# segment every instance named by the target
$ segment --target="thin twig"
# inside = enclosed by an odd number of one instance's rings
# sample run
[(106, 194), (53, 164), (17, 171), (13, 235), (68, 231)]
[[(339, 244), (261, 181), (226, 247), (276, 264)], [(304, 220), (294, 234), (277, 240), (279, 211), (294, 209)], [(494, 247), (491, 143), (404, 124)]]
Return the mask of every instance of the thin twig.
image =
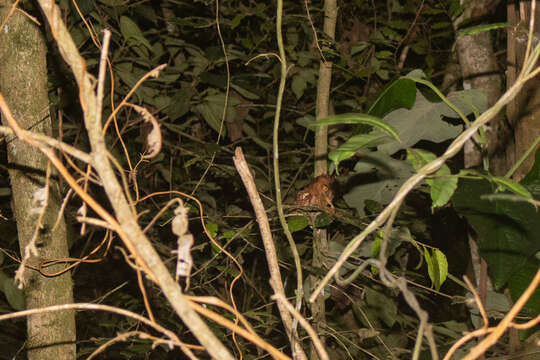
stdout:
[(540, 284), (540, 269), (539, 269), (530, 284), (506, 315), (493, 330), (491, 334), (470, 350), (470, 352), (461, 360), (473, 360), (484, 354), (487, 349), (496, 343), (506, 330), (512, 324), (512, 320), (516, 317), (523, 307), (534, 293), (536, 289)]
[(0, 315), (0, 321), (17, 318), (30, 316), (35, 314), (39, 314), (47, 312), (51, 312), (71, 310), (80, 310), (103, 311), (111, 312), (116, 314), (134, 319), (141, 322), (168, 337), (171, 343), (180, 347), (185, 352), (191, 353), (188, 347), (189, 345), (184, 343), (177, 337), (175, 333), (167, 329), (156, 323), (151, 322), (150, 320), (136, 313), (123, 309), (107, 305), (88, 303), (74, 303), (72, 304), (67, 304), (57, 305), (21, 311)]
[[(255, 212), (264, 246), (270, 274), (270, 284), (275, 294), (280, 294), (285, 297), (285, 292), (281, 277), (276, 249), (273, 239), (268, 218), (261, 199), (256, 187), (254, 179), (243, 154), (242, 149), (239, 147), (235, 149), (234, 163), (237, 170), (241, 177)], [(297, 340), (291, 337), (292, 333), (292, 318), (284, 305), (278, 301), (278, 309), (287, 334), (292, 342), (293, 349), (296, 349), (296, 353), (299, 357), (303, 355), (305, 360), (305, 354)]]
[(480, 297), (478, 293), (471, 282), (467, 276), (464, 276), (464, 280), (467, 285), (469, 289), (473, 295), (479, 311), (483, 320), (483, 324), (482, 329), (486, 330), (489, 326), (489, 320), (483, 304)]
[[(86, 163), (91, 163), (91, 159), (90, 155), (70, 145), (48, 136), (43, 134), (26, 130), (20, 129), (24, 134), (24, 136), (37, 142), (41, 142), (45, 145), (55, 148), (68, 154)], [(4, 126), (0, 126), (0, 133), (7, 135), (14, 135), (15, 133), (10, 127)]]
[(102, 103), (104, 94), (105, 82), (105, 77), (108, 55), (111, 33), (108, 29), (104, 29), (103, 44), (101, 50), (99, 69), (97, 91), (97, 102), (96, 106), (97, 110), (97, 122), (101, 124), (102, 116)]
[(306, 319), (292, 306), (282, 294), (276, 294), (272, 296), (272, 299), (283, 304), (287, 309), (298, 321), (306, 331), (312, 340), (321, 360), (330, 360), (329, 356), (324, 347), (321, 340), (316, 332)]

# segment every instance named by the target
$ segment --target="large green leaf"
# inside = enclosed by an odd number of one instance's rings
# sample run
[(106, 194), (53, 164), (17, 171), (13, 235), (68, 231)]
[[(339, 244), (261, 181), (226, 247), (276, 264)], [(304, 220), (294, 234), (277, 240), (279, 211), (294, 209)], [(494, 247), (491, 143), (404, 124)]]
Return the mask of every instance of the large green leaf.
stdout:
[[(430, 102), (418, 91), (416, 97), (416, 103), (412, 109), (399, 109), (392, 112), (385, 116), (383, 120), (397, 131), (401, 142), (396, 142), (380, 145), (378, 149), (392, 155), (399, 150), (411, 147), (421, 140), (426, 140), (437, 143), (454, 138), (461, 132), (462, 126), (451, 125), (443, 120), (443, 116), (448, 117), (459, 118), (458, 114), (453, 110), (444, 102)], [(484, 96), (478, 91), (469, 90), (452, 93), (448, 96), (448, 100), (452, 102), (456, 107), (466, 115), (470, 114), (474, 111), (483, 112), (487, 107), (487, 103)]]
[[(358, 179), (359, 184), (353, 187), (343, 198), (349, 206), (355, 208), (362, 217), (365, 213), (365, 201), (369, 199), (377, 202), (383, 205), (389, 203), (402, 184), (414, 173), (414, 170), (408, 162), (394, 159), (388, 155), (380, 152), (373, 152), (363, 157), (356, 165), (349, 183), (355, 182)], [(365, 183), (361, 181), (367, 177), (366, 175), (375, 174), (376, 180)]]
[[(540, 242), (537, 237), (540, 232), (540, 215), (530, 203), (505, 200), (490, 201), (481, 199), (481, 196), (493, 193), (495, 186), (486, 180), (477, 180), (461, 179), (459, 187), (452, 200), (454, 206), (459, 213), (465, 216), (478, 235), (478, 243), (482, 258), (486, 260), (495, 288), (500, 289), (507, 285), (515, 301), (529, 284), (540, 265), (540, 260), (535, 256), (540, 250)], [(525, 186), (537, 200), (540, 196), (540, 150), (537, 154), (535, 166), (521, 184)], [(540, 312), (540, 292), (536, 292), (527, 304), (527, 309), (536, 314)]]
[(336, 149), (330, 152), (328, 158), (334, 162), (337, 169), (340, 162), (349, 158), (355, 154), (359, 150), (371, 147), (374, 147), (381, 144), (392, 140), (393, 139), (383, 133), (372, 133), (368, 134), (361, 134), (355, 135), (350, 138), (343, 144)]
[(303, 230), (304, 229), (309, 225), (309, 222), (306, 216), (291, 216), (293, 217), (289, 217), (287, 221), (290, 232), (292, 233)]
[(465, 177), (481, 179), (487, 180), (495, 186), (495, 191), (500, 192), (509, 191), (521, 196), (521, 198), (515, 196), (515, 199), (525, 200), (532, 199), (532, 195), (530, 191), (524, 185), (507, 178), (494, 176), (490, 174), (485, 173), (472, 169), (462, 169), (457, 176), (461, 177)]
[(367, 113), (377, 117), (382, 117), (391, 111), (396, 109), (403, 108), (411, 109), (415, 102), (416, 96), (416, 84), (412, 80), (405, 78), (400, 78), (387, 87), (379, 96), (371, 106)]

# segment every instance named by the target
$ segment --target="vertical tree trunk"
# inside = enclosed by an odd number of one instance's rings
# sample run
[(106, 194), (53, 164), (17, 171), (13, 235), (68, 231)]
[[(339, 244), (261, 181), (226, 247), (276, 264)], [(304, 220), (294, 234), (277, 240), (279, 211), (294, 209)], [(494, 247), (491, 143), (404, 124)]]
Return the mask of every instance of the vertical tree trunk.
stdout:
[[(491, 32), (484, 31), (473, 35), (460, 36), (456, 41), (458, 58), (464, 83), (464, 88), (470, 88), (479, 90), (486, 95), (489, 108), (502, 96), (502, 79), (492, 43)], [(496, 175), (501, 175), (505, 170), (501, 168), (501, 163), (498, 159), (505, 156), (502, 150), (509, 139), (509, 132), (502, 115), (498, 114), (489, 124), (483, 127), (486, 142), (482, 150), (471, 138), (464, 146), (464, 168), (481, 167)], [(456, 29), (464, 23), (465, 27), (474, 25), (478, 22), (484, 23), (488, 22), (488, 17), (499, 0), (460, 0), (464, 10), (461, 16), (454, 23)], [(481, 287), (490, 281), (484, 276), (488, 264), (479, 256), (476, 240), (471, 237), (469, 242), (473, 269), (477, 284)], [(475, 259), (481, 259), (480, 263)]]
[[(492, 43), (490, 32), (485, 31), (472, 35), (465, 35), (456, 40), (458, 58), (465, 84), (469, 84), (471, 88), (480, 90), (486, 95), (489, 106), (493, 105), (502, 94), (502, 80), (497, 63)], [(487, 143), (487, 154), (482, 154), (471, 140), (465, 146), (464, 162), (466, 168), (482, 165), (482, 157), (494, 154), (499, 147), (502, 139), (508, 137), (500, 133), (504, 132), (504, 125), (502, 116), (498, 116), (490, 122), (488, 126), (484, 127)], [(465, 12), (456, 20), (456, 28), (464, 22), (468, 23), (476, 19), (485, 19), (494, 8), (495, 0), (461, 0)], [(492, 169), (495, 173), (499, 173), (499, 169)]]
[[(538, 77), (529, 81), (518, 95), (507, 106), (506, 116), (514, 132), (513, 142), (506, 148), (505, 166), (507, 170), (519, 160), (540, 134), (540, 81)], [(527, 35), (531, 13), (530, 3), (521, 2), (517, 4), (510, 1), (507, 6), (508, 21), (512, 27), (508, 29), (507, 44), (507, 58), (508, 62), (507, 79), (507, 87), (512, 86), (521, 68), (525, 55), (527, 43)], [(519, 180), (527, 174), (534, 162), (534, 151), (522, 164), (514, 174), (514, 179)], [(537, 2), (535, 18), (534, 35), (540, 31), (540, 7)]]
[[(321, 59), (317, 86), (316, 115), (317, 120), (328, 116), (329, 110), (331, 78), (332, 78), (332, 63)], [(328, 139), (327, 140), (328, 132), (327, 126), (321, 126), (316, 128), (315, 142), (315, 177), (327, 173)], [(314, 235), (313, 258), (312, 265), (316, 268), (323, 266), (323, 261), (328, 253), (327, 231), (323, 229), (314, 229)], [(324, 23), (323, 28), (324, 32), (330, 39), (334, 39), (337, 16), (337, 4), (336, 0), (325, 0), (324, 5)], [(326, 323), (325, 296), (324, 294), (317, 298), (311, 307), (314, 329), (319, 333)], [(312, 344), (310, 354), (310, 359), (317, 360), (319, 357)], [(312, 290), (316, 285), (317, 279), (313, 276), (310, 278)]]
[[(0, 33), (0, 89), (21, 127), (50, 135), (52, 131), (48, 100), (47, 85), (46, 50), (44, 39), (38, 27), (19, 11), (15, 11)], [(48, 160), (37, 150), (17, 139), (11, 139), (8, 143), (8, 158), (10, 165), (10, 176), (13, 198), (13, 210), (17, 224), (19, 243), (22, 254), (32, 238), (37, 222), (38, 215), (32, 213), (34, 193), (45, 185), (45, 173)], [(27, 318), (27, 338), (28, 359), (51, 360), (75, 359), (76, 352), (75, 319), (73, 311), (37, 314)], [(64, 258), (69, 256), (65, 224), (63, 220), (53, 229), (58, 212), (60, 200), (56, 182), (51, 181), (48, 206), (37, 241), (39, 255), (31, 258), (29, 265), (38, 266), (43, 259)], [(25, 276), (26, 283), (24, 288), (27, 308), (37, 308), (46, 306), (73, 302), (72, 282), (70, 272), (60, 276), (48, 278), (33, 270), (26, 269)], [(5, 19), (12, 5), (12, 1), (0, 0), (0, 22)], [(52, 267), (45, 269), (49, 272), (56, 272), (58, 268)]]

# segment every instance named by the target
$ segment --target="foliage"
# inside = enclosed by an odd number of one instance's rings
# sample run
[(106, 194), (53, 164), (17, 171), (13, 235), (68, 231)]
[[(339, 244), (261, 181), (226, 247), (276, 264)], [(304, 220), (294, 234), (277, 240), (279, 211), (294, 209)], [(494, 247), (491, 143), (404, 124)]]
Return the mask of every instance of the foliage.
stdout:
[[(233, 0), (220, 2), (218, 22), (222, 39), (216, 30), (215, 3), (207, 1), (180, 2), (170, 1), (127, 2), (113, 0), (87, 1), (78, 1), (78, 10), (68, 1), (59, 1), (72, 34), (91, 71), (97, 73), (99, 51), (95, 43), (104, 28), (112, 29), (111, 66), (103, 119), (107, 119), (142, 76), (160, 64), (168, 64), (159, 77), (140, 84), (130, 101), (147, 108), (159, 119), (163, 136), (162, 153), (153, 159), (141, 159), (149, 129), (140, 114), (127, 107), (114, 116), (107, 132), (109, 149), (123, 171), (142, 226), (153, 224), (146, 232), (173, 274), (176, 238), (166, 223), (174, 214), (168, 208), (155, 225), (151, 220), (168, 203), (171, 189), (191, 194), (201, 201), (205, 215), (200, 217), (198, 204), (185, 198), (190, 214), (189, 230), (196, 238), (192, 251), (194, 267), (188, 294), (213, 296), (236, 306), (265, 340), (277, 347), (289, 343), (270, 298), (265, 258), (248, 198), (232, 164), (233, 147), (243, 146), (273, 226), (277, 227), (270, 174), (272, 122), (280, 64), (270, 54), (275, 52), (274, 3)], [(461, 11), (458, 0), (426, 1), (419, 15), (419, 0), (382, 2), (357, 1), (341, 3), (338, 37), (334, 42), (313, 31), (302, 2), (285, 1), (284, 38), (290, 67), (282, 119), (280, 161), (284, 203), (293, 204), (295, 192), (310, 182), (314, 126), (330, 125), (330, 160), (342, 186), (336, 213), (315, 221), (289, 207), (289, 225), (295, 237), (305, 269), (311, 276), (324, 274), (364, 222), (391, 201), (402, 182), (441, 152), (446, 141), (454, 138), (463, 130), (462, 115), (472, 118), (486, 109), (485, 96), (474, 90), (456, 90), (443, 100), (430, 88), (418, 83), (418, 78), (440, 86), (439, 74), (447, 65), (455, 36), (451, 22)], [(454, 208), (464, 216), (481, 238), (480, 246), (498, 289), (508, 286), (515, 300), (529, 282), (535, 265), (537, 269), (537, 212), (527, 202), (483, 199), (499, 186), (538, 199), (539, 157), (534, 168), (521, 185), (489, 176), (492, 182), (466, 179), (479, 174), (460, 172), (457, 161), (444, 166), (408, 197), (387, 240), (379, 236), (366, 240), (340, 275), (346, 275), (367, 260), (379, 258), (383, 239), (389, 270), (416, 285), (410, 287), (435, 323), (439, 351), (446, 350), (467, 329), (469, 312), (462, 301), (467, 291), (448, 279), (448, 273), (460, 278), (465, 272), (462, 260), (467, 257), (466, 236), (444, 223), (443, 212)], [(382, 359), (390, 354), (408, 359), (414, 343), (407, 334), (417, 332), (419, 323), (398, 293), (379, 284), (377, 267), (370, 267), (348, 287), (334, 286), (328, 293), (327, 347), (335, 350), (332, 359), (361, 358), (366, 350)], [(75, 270), (77, 301), (102, 301), (141, 313), (146, 312), (136, 276), (118, 249), (105, 254), (103, 263), (82, 265)], [(61, 140), (87, 149), (87, 140), (81, 136), (80, 110), (74, 84), (57, 53), (50, 56), (51, 98), (56, 111), (62, 110)], [(79, 344), (79, 356), (87, 355), (118, 333), (138, 329), (139, 325), (107, 313), (81, 314), (79, 338), (98, 340)], [(335, 62), (331, 100), (336, 114), (317, 123), (313, 120), (319, 62), (324, 56)], [(153, 350), (150, 339), (132, 339), (107, 350), (110, 358), (177, 358), (179, 350), (169, 351), (162, 345)], [(149, 302), (158, 323), (192, 341), (188, 331), (172, 314), (159, 290), (147, 282)], [(311, 227), (326, 228), (330, 233), (328, 264), (320, 268), (312, 266)], [(295, 276), (290, 252), (279, 232), (274, 233), (288, 294), (294, 294)], [(227, 330), (212, 323), (212, 330), (231, 348), (251, 359), (261, 355), (259, 350), (246, 341), (232, 339)], [(87, 235), (76, 236), (70, 251), (80, 257), (87, 255), (103, 231), (95, 228)], [(80, 228), (75, 219), (79, 204), (75, 199), (65, 211), (75, 234)], [(319, 1), (308, 5), (316, 29), (323, 22)], [(205, 230), (241, 264), (240, 269), (205, 234)], [(91, 193), (105, 202), (100, 186), (90, 186)], [(411, 49), (405, 63), (400, 65), (400, 58), (405, 45)], [(529, 311), (538, 313), (538, 295), (528, 305)], [(164, 191), (144, 201), (143, 196)], [(9, 306), (15, 306), (5, 290)], [(2, 209), (10, 207), (5, 197)], [(326, 45), (324, 54), (316, 47)], [(90, 31), (82, 19), (92, 24)]]
[[(507, 191), (497, 191), (496, 183), (481, 179), (462, 179), (455, 195), (452, 201), (457, 211), (465, 216), (479, 236), (479, 248), (482, 256), (488, 264), (495, 288), (499, 290), (508, 287), (515, 301), (530, 282), (540, 265), (540, 260), (537, 255), (540, 251), (540, 246), (537, 235), (539, 230), (538, 214), (535, 206), (526, 202), (531, 198), (521, 194), (516, 194), (504, 197), (511, 193)], [(535, 165), (521, 183), (536, 199), (540, 194), (537, 184), (540, 178), (540, 151), (537, 151)], [(540, 310), (540, 295), (537, 291), (527, 304), (526, 308), (530, 314), (538, 314)], [(497, 194), (504, 195), (498, 199)]]

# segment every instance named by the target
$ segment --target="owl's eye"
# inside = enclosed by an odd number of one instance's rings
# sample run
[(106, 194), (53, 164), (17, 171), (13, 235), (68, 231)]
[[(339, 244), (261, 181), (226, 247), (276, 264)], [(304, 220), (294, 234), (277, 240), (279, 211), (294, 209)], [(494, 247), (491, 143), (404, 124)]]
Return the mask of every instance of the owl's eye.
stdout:
[(322, 191), (327, 192), (329, 189), (327, 185), (322, 185)]

